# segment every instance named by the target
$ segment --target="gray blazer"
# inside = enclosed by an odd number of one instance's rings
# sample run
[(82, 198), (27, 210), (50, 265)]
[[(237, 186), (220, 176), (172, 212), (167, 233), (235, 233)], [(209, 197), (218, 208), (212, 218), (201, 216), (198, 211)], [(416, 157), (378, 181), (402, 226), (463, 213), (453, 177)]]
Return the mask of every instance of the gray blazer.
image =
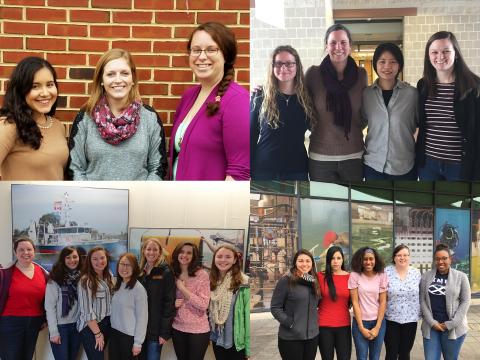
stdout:
[[(446, 309), (449, 319), (445, 324), (449, 332), (448, 339), (455, 339), (467, 333), (468, 328), (467, 319), (467, 314), (470, 303), (471, 294), (469, 281), (466, 274), (457, 270), (450, 268), (445, 291), (446, 301)], [(421, 328), (423, 337), (430, 340), (430, 331), (432, 327), (437, 321), (433, 318), (430, 300), (428, 292), (428, 288), (436, 274), (436, 268), (423, 274), (420, 285), (420, 298), (421, 308), (423, 315), (423, 319)]]

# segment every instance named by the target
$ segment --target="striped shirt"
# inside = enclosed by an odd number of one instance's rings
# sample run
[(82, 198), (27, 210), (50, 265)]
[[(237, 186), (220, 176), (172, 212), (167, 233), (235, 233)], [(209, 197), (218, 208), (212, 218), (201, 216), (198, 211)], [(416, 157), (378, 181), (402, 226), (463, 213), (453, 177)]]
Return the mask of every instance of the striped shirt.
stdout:
[(431, 157), (444, 160), (460, 162), (462, 153), (461, 133), (455, 119), (454, 108), (454, 101), (455, 83), (443, 84), (437, 82), (437, 94), (432, 97), (428, 97), (425, 103), (426, 125), (426, 154)]
[(87, 326), (87, 322), (95, 319), (98, 323), (111, 314), (111, 305), (112, 295), (106, 282), (103, 280), (98, 279), (98, 287), (95, 298), (94, 296), (93, 298), (91, 289), (87, 286), (87, 290), (82, 286), (80, 280), (78, 286), (78, 298), (80, 314), (77, 324), (77, 329), (79, 332)]

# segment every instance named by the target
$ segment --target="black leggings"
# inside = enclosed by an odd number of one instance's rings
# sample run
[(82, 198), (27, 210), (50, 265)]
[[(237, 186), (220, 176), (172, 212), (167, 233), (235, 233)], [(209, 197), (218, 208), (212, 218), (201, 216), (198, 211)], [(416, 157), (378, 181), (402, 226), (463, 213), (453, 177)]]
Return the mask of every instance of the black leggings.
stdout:
[(231, 348), (227, 349), (220, 346), (217, 346), (215, 342), (212, 341), (212, 345), (215, 357), (216, 360), (244, 360), (245, 358), (245, 351), (243, 350), (237, 351), (234, 344)]
[(386, 351), (386, 360), (410, 360), (410, 352), (414, 344), (417, 326), (417, 322), (414, 322), (402, 324), (392, 321), (386, 320), (386, 331), (384, 340)]
[(318, 339), (317, 336), (312, 339), (304, 340), (285, 340), (278, 337), (278, 346), (279, 350), (282, 360), (314, 360), (316, 356)]
[(191, 333), (187, 333), (183, 332), (173, 329), (172, 338), (174, 349), (178, 360), (203, 360), (210, 340), (210, 332), (197, 334)]
[(109, 359), (122, 360), (132, 360), (134, 359), (132, 351), (134, 342), (134, 337), (121, 332), (117, 330), (112, 328), (111, 330), (111, 334), (109, 348)]
[(351, 336), (351, 326), (346, 326), (344, 327), (319, 327), (318, 346), (321, 354), (322, 360), (334, 360), (334, 350), (337, 356), (337, 360), (347, 360), (351, 358), (352, 343)]

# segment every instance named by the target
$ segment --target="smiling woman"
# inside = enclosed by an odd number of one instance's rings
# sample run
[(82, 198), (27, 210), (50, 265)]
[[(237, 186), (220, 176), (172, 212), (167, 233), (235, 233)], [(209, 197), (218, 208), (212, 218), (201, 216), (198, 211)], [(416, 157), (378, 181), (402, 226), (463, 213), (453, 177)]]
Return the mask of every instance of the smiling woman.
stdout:
[(64, 167), (66, 166), (68, 155), (64, 126), (54, 117), (58, 93), (56, 75), (55, 71), (50, 63), (43, 59), (35, 57), (27, 57), (18, 63), (11, 75), (0, 112), (0, 163), (2, 180), (63, 180)]
[(164, 129), (160, 119), (154, 109), (142, 103), (138, 89), (138, 82), (135, 65), (131, 56), (127, 51), (120, 49), (112, 49), (104, 54), (98, 62), (94, 73), (92, 93), (84, 108), (78, 114), (72, 127), (69, 145), (71, 158), (69, 169), (69, 175), (75, 180), (161, 180), (166, 174), (166, 158)]

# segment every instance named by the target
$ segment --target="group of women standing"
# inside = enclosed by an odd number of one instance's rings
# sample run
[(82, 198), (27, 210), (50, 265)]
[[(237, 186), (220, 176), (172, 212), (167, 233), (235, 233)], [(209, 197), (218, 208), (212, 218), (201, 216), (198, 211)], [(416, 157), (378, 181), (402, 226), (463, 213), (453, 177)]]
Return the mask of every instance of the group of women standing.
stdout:
[(237, 54), (237, 43), (233, 32), (221, 23), (209, 22), (199, 26), (192, 32), (187, 45), (189, 65), (199, 83), (185, 92), (176, 110), (168, 155), (166, 150), (165, 133), (161, 120), (153, 108), (142, 103), (136, 67), (133, 58), (127, 50), (111, 49), (99, 59), (95, 71), (89, 99), (75, 118), (67, 145), (64, 125), (54, 117), (57, 104), (59, 87), (55, 70), (48, 61), (37, 57), (28, 57), (20, 61), (12, 72), (0, 111), (0, 171), (3, 180), (159, 180), (248, 180), (250, 176), (248, 146), (249, 140), (248, 123), (248, 92), (234, 81), (234, 66)]
[(35, 250), (33, 241), (28, 238), (19, 238), (13, 243), (17, 261), (9, 267), (0, 270), (0, 358), (4, 360), (32, 359), (40, 329), (48, 324), (50, 342), (55, 359), (76, 359), (81, 343), (88, 359), (104, 359), (107, 343), (110, 359), (134, 359), (159, 360), (162, 346), (172, 337), (176, 357), (181, 360), (203, 359), (211, 340), (216, 359), (244, 359), (250, 356), (249, 323), (250, 309), (248, 279), (241, 270), (241, 259), (236, 249), (228, 245), (221, 245), (215, 249), (209, 274), (199, 264), (199, 251), (197, 246), (188, 242), (179, 244), (173, 253), (171, 266), (167, 263), (164, 251), (157, 238), (150, 238), (142, 243), (140, 266), (134, 254), (126, 253), (120, 256), (117, 265), (115, 283), (109, 268), (109, 255), (103, 247), (93, 247), (82, 260), (81, 250), (70, 246), (63, 249), (50, 274), (33, 262)]
[[(422, 331), (425, 360), (440, 360), (441, 354), (445, 360), (457, 359), (468, 329), (466, 317), (470, 301), (470, 286), (466, 275), (451, 267), (451, 252), (446, 244), (436, 245), (433, 257), (435, 267), (421, 276), (419, 271), (409, 265), (409, 248), (402, 244), (393, 249), (392, 264), (385, 268), (383, 260), (375, 249), (368, 247), (358, 248), (351, 260), (351, 273), (345, 271), (345, 259), (341, 248), (334, 245), (327, 250), (325, 271), (316, 273), (313, 256), (306, 249), (299, 250), (294, 256), (293, 265), (287, 275), (279, 280), (273, 294), (271, 305), (271, 313), (279, 321), (278, 348), (283, 360), (298, 359), (315, 360), (318, 345), (323, 360), (335, 358), (341, 360), (351, 359), (351, 340), (353, 336), (357, 359), (379, 360), (383, 342), (385, 344), (385, 359), (408, 360), (414, 344), (418, 320), (422, 318)], [(350, 320), (350, 307), (353, 307), (353, 321)]]
[[(423, 75), (415, 88), (397, 78), (405, 65), (402, 53), (397, 44), (381, 43), (374, 52), (373, 67), (379, 78), (368, 88), (365, 68), (358, 67), (351, 56), (352, 39), (349, 30), (341, 24), (334, 24), (327, 30), (324, 42), (327, 55), (319, 66), (311, 66), (304, 75), (300, 58), (291, 46), (279, 46), (274, 50), (265, 86), (254, 91), (251, 101), (251, 156), (252, 180), (308, 180), (333, 182), (387, 179), (400, 180), (480, 180), (479, 127), (480, 79), (466, 65), (454, 34), (447, 31), (440, 31), (431, 36), (426, 45)], [(304, 145), (306, 129), (311, 129), (308, 157)], [(362, 131), (368, 125), (365, 145)]]

